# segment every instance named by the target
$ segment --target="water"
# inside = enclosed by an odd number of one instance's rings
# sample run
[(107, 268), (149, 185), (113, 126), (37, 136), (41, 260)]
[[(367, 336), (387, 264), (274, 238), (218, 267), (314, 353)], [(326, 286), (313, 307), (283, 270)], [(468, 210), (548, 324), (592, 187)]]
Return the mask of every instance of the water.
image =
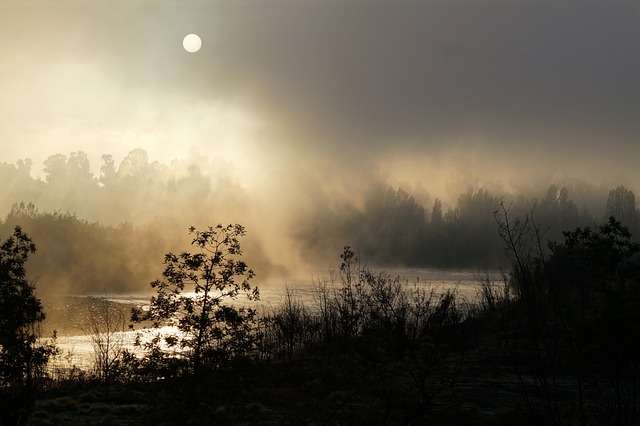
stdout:
[[(97, 318), (104, 310), (104, 294), (100, 295), (59, 295), (47, 297), (44, 301), (47, 317), (42, 334), (45, 338), (51, 336), (53, 329), (57, 331), (57, 346), (63, 351), (55, 360), (57, 367), (65, 369), (75, 366), (85, 370), (90, 370), (94, 362), (94, 351), (90, 335), (92, 318)], [(459, 270), (419, 269), (387, 269), (386, 272), (393, 276), (399, 276), (410, 284), (417, 282), (426, 285), (431, 285), (443, 290), (455, 287), (462, 299), (471, 302), (475, 300), (477, 287), (476, 272)], [(251, 282), (260, 289), (260, 299), (258, 307), (266, 311), (279, 305), (283, 300), (287, 289), (294, 293), (299, 300), (306, 305), (312, 307), (315, 302), (314, 290), (319, 280), (331, 282), (330, 273), (319, 278), (297, 279), (272, 279), (261, 282)], [(137, 332), (128, 329), (131, 307), (147, 305), (153, 293), (107, 294), (106, 298), (112, 306), (118, 306), (125, 320), (124, 329), (115, 335), (116, 341), (121, 342), (124, 347), (132, 348)], [(247, 303), (240, 298), (237, 303)], [(136, 330), (141, 327), (136, 324)]]

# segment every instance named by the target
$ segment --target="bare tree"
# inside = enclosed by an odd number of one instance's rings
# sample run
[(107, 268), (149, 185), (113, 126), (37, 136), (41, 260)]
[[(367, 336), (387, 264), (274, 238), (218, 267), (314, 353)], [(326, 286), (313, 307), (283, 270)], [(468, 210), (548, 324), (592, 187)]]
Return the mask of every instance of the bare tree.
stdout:
[(109, 387), (114, 378), (114, 374), (117, 367), (126, 348), (125, 333), (125, 316), (123, 310), (115, 304), (109, 301), (106, 295), (97, 303), (94, 310), (90, 313), (88, 326), (85, 331), (90, 336), (91, 342), (94, 352), (94, 363), (95, 373), (106, 386), (105, 397), (108, 399)]

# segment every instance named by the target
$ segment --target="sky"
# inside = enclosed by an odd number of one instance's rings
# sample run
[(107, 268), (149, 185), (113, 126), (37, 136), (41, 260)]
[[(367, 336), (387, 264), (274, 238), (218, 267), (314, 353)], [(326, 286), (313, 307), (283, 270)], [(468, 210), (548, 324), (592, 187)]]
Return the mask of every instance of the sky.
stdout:
[[(636, 1), (615, 1), (373, 0), (238, 0), (230, 1), (107, 0), (0, 1), (0, 161), (11, 162), (31, 157), (34, 174), (41, 174), (42, 161), (54, 153), (87, 152), (97, 175), (102, 154), (112, 154), (118, 161), (134, 148), (146, 149), (150, 159), (165, 163), (198, 154), (227, 161), (240, 185), (280, 197), (311, 192), (338, 193), (375, 179), (442, 197), (446, 189), (480, 181), (511, 187), (567, 176), (596, 181), (621, 179), (640, 190), (640, 4)], [(182, 48), (182, 38), (194, 32), (204, 41), (200, 51), (190, 54)]]

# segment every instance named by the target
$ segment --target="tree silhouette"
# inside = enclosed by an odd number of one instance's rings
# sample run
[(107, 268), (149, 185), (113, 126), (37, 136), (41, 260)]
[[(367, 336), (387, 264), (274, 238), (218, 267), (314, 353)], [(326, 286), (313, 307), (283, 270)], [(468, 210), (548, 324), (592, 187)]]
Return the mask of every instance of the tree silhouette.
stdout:
[(0, 424), (21, 424), (26, 422), (33, 400), (33, 391), (35, 380), (42, 371), (53, 351), (53, 347), (49, 345), (42, 345), (38, 343), (37, 325), (43, 321), (45, 316), (41, 302), (34, 294), (34, 286), (27, 280), (24, 266), (30, 254), (35, 252), (35, 245), (27, 235), (23, 233), (20, 227), (16, 227), (12, 235), (0, 245)]
[(606, 204), (606, 217), (616, 217), (623, 225), (627, 227), (633, 232), (637, 232), (637, 228), (640, 224), (640, 213), (636, 206), (636, 201), (634, 192), (621, 185), (609, 192)]
[[(134, 309), (132, 317), (133, 321), (152, 320), (156, 327), (167, 325), (176, 327), (180, 333), (163, 338), (168, 347), (180, 348), (189, 360), (193, 376), (197, 378), (202, 368), (218, 368), (232, 357), (246, 352), (251, 348), (253, 338), (250, 327), (256, 313), (254, 309), (232, 306), (229, 302), (238, 298), (240, 294), (246, 295), (249, 300), (259, 299), (258, 289), (250, 287), (249, 280), (255, 275), (245, 262), (237, 258), (242, 255), (239, 238), (245, 235), (245, 228), (237, 223), (226, 226), (218, 225), (199, 232), (192, 226), (189, 231), (194, 237), (191, 244), (197, 248), (197, 253), (182, 252), (179, 256), (169, 252), (165, 257), (165, 268), (162, 280), (152, 281), (151, 286), (157, 291), (157, 295), (152, 297), (149, 310), (145, 313)], [(243, 277), (242, 283), (237, 282), (236, 277)]]

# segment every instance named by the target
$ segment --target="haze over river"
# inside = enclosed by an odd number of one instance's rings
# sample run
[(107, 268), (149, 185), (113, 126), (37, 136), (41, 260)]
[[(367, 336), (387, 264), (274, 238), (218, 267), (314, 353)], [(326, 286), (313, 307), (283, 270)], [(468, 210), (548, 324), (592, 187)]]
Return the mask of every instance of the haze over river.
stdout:
[[(149, 303), (150, 297), (154, 294), (149, 287), (149, 293), (104, 294), (82, 295), (58, 295), (48, 296), (43, 299), (48, 319), (44, 323), (42, 337), (49, 338), (55, 329), (57, 333), (57, 345), (63, 352), (54, 362), (58, 367), (69, 368), (76, 366), (87, 371), (93, 367), (94, 351), (88, 334), (92, 318), (100, 313), (100, 307), (105, 297), (111, 303), (122, 307), (122, 311), (125, 318), (125, 331), (118, 333), (117, 339), (121, 338), (125, 345), (132, 348), (137, 332), (128, 329), (130, 308), (134, 306), (143, 306)], [(399, 276), (410, 285), (416, 284), (430, 286), (439, 291), (450, 288), (456, 288), (462, 301), (473, 302), (477, 296), (477, 270), (404, 269), (385, 269), (392, 277)], [(267, 312), (281, 303), (287, 288), (308, 308), (313, 309), (315, 302), (315, 290), (319, 282), (331, 282), (329, 272), (304, 279), (268, 279), (260, 282), (257, 278), (251, 281), (252, 286), (257, 286), (260, 291), (260, 300), (255, 305), (260, 311)], [(240, 297), (237, 303), (245, 303), (244, 298)], [(335, 285), (339, 284), (339, 278), (336, 273)], [(142, 328), (139, 324), (135, 324), (135, 330)]]

